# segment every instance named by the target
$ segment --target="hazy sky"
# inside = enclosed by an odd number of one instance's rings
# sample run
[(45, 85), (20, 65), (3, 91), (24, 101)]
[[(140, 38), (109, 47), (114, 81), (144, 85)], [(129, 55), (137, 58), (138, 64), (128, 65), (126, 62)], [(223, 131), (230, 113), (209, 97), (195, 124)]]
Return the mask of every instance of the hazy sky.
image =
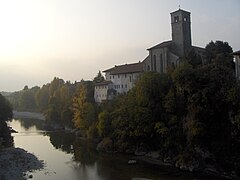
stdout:
[(218, 40), (227, 41), (232, 46), (233, 50), (240, 50), (240, 0), (0, 0), (0, 91), (14, 91), (23, 89), (24, 85), (31, 87), (36, 85), (41, 86), (49, 82), (56, 76), (65, 80), (76, 81), (93, 79), (99, 70), (104, 70), (118, 64), (122, 64), (141, 61), (146, 57), (148, 53), (146, 49), (163, 41), (171, 39), (171, 35), (170, 12), (177, 10), (180, 3), (182, 7), (180, 8), (191, 12), (192, 30), (192, 40), (194, 45), (205, 47), (208, 42)]

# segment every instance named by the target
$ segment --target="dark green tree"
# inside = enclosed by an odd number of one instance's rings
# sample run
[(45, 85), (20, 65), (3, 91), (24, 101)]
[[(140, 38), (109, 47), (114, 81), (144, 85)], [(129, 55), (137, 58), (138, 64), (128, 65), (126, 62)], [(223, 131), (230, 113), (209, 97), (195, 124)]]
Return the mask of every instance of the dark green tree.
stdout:
[(93, 83), (99, 83), (104, 81), (104, 78), (102, 74), (101, 75), (101, 71), (100, 70), (96, 76), (95, 78), (94, 76)]

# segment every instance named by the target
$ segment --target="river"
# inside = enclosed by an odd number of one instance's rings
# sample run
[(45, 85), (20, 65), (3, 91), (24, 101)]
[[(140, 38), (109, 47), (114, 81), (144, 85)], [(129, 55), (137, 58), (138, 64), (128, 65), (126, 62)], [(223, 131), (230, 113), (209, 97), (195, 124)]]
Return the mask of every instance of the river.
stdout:
[(15, 147), (19, 147), (24, 149), (38, 157), (39, 160), (43, 160), (45, 165), (44, 169), (33, 172), (31, 172), (34, 180), (43, 180), (41, 179), (50, 180), (130, 180), (136, 178), (144, 178), (158, 180), (168, 180), (172, 179), (175, 180), (206, 179), (195, 174), (172, 171), (168, 171), (164, 168), (142, 162), (139, 162), (134, 165), (128, 165), (127, 162), (132, 157), (118, 154), (109, 154), (99, 153), (95, 151), (95, 146), (90, 142), (85, 141), (75, 137), (73, 134), (64, 132), (47, 132), (42, 130), (43, 121), (34, 119), (14, 119), (8, 124), (19, 133), (13, 133)]

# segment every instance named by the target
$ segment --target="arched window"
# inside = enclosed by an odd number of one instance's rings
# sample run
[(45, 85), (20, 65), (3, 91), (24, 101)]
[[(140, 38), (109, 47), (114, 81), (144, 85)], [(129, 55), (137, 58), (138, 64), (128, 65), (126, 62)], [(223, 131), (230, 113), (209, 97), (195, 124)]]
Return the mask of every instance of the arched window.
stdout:
[(179, 16), (175, 16), (174, 18), (174, 22), (178, 22), (179, 20)]
[(162, 74), (163, 72), (163, 57), (161, 53), (160, 55), (160, 70)]
[(150, 71), (150, 66), (148, 64), (147, 69), (147, 71)]
[(153, 60), (153, 67), (155, 72), (157, 70), (156, 65), (157, 64), (156, 61), (156, 55), (154, 55)]

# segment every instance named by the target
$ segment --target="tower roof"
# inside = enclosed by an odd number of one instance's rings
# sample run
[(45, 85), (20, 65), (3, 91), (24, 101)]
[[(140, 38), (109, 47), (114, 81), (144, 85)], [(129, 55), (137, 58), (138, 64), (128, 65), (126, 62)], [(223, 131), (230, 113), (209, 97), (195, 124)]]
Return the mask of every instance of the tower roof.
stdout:
[(171, 14), (177, 13), (178, 12), (182, 12), (190, 14), (190, 12), (180, 9), (179, 9), (175, 11), (170, 13)]

